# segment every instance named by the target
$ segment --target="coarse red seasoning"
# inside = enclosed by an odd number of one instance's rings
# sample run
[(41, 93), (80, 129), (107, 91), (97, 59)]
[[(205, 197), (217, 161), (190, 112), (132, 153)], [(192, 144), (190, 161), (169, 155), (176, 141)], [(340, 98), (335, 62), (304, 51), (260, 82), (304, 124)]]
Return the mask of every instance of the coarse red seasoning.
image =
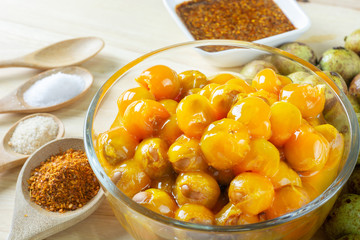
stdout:
[(31, 200), (48, 211), (58, 212), (62, 213), (70, 210), (74, 210), (83, 206), (97, 194), (100, 188), (100, 186), (89, 164), (85, 151), (69, 149), (65, 152), (58, 155), (52, 156), (47, 160), (43, 162), (31, 172), (31, 176), (28, 181)]
[(211, 39), (230, 39), (248, 41), (253, 41), (282, 33), (296, 29), (293, 25), (276, 4), (271, 0), (193, 0), (177, 5), (176, 11), (193, 36), (196, 40)]

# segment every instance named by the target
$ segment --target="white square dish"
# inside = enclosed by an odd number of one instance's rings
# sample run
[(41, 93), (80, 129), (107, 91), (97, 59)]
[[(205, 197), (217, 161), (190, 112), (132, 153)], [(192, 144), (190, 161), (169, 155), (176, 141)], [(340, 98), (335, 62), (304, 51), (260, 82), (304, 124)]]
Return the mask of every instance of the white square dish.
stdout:
[[(294, 41), (297, 39), (310, 28), (311, 24), (310, 20), (300, 7), (295, 0), (273, 0), (279, 7), (288, 19), (289, 19), (296, 29), (283, 33), (260, 39), (252, 42), (275, 47), (276, 47), (284, 43)], [(216, 52), (210, 52), (202, 51), (201, 54), (207, 57), (211, 60), (214, 58), (213, 55), (217, 55), (216, 60), (213, 64), (223, 67), (230, 67), (239, 66), (240, 63), (246, 60), (243, 60), (239, 51), (245, 51), (240, 49), (232, 49)], [(164, 5), (174, 20), (190, 41), (196, 40), (192, 35), (176, 12), (176, 6), (181, 3), (186, 2), (186, 0), (163, 0)], [(219, 60), (219, 55), (223, 57)], [(247, 57), (246, 61), (249, 60)]]

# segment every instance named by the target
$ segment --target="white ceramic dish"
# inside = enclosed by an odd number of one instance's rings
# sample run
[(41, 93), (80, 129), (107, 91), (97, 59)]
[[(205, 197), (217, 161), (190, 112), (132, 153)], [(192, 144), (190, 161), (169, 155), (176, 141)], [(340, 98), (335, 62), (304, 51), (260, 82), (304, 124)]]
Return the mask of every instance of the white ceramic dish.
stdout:
[[(294, 41), (296, 40), (311, 27), (311, 22), (307, 15), (303, 11), (300, 7), (295, 0), (274, 0), (274, 1), (284, 13), (292, 23), (296, 29), (291, 31), (265, 38), (254, 41), (254, 43), (264, 44), (269, 46), (276, 47), (284, 43)], [(211, 52), (201, 51), (201, 54), (211, 61), (212, 61), (214, 65), (221, 67), (228, 66), (238, 66), (258, 56), (249, 56), (248, 52), (244, 53), (247, 50), (235, 49), (234, 49), (217, 52)], [(176, 5), (186, 1), (187, 0), (162, 0), (165, 6), (172, 17), (180, 28), (185, 34), (190, 41), (195, 40), (189, 31), (176, 12)], [(242, 56), (247, 55), (246, 59)], [(254, 54), (252, 50), (252, 55)]]

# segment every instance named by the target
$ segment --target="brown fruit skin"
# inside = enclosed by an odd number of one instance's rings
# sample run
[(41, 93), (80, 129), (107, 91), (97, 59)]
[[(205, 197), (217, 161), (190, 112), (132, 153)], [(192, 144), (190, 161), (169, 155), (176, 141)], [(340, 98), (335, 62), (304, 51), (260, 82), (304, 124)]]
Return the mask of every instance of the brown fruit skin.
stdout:
[(328, 71), (324, 71), (325, 74), (333, 80), (333, 81), (338, 87), (341, 90), (346, 94), (348, 94), (348, 87), (345, 81), (341, 76), (339, 73), (335, 72)]
[[(347, 97), (353, 108), (356, 114), (357, 119), (359, 124), (360, 124), (360, 104), (356, 97), (353, 95), (348, 94)], [(357, 159), (357, 165), (360, 165), (360, 152)], [(333, 117), (332, 115), (336, 114), (334, 113), (336, 112), (332, 113), (331, 114), (330, 110), (328, 116)], [(338, 123), (341, 124), (337, 126), (341, 126), (341, 125), (342, 124), (338, 122)], [(326, 118), (326, 119), (330, 120), (327, 118)]]
[(349, 35), (345, 37), (345, 48), (349, 49), (355, 52), (359, 55), (360, 55), (360, 29), (357, 29)]
[[(289, 42), (277, 47), (280, 49), (290, 53), (307, 61), (314, 65), (317, 63), (317, 58), (313, 50), (307, 45), (303, 43), (297, 42)], [(292, 61), (286, 58), (278, 56), (271, 56), (270, 61), (278, 70), (280, 74), (284, 75), (288, 75), (295, 72), (302, 71), (306, 71), (304, 67), (299, 64)]]
[(315, 53), (309, 46), (304, 43), (298, 42), (290, 42), (282, 45), (279, 48), (303, 59), (309, 62), (314, 65), (316, 64), (317, 60)]
[(304, 80), (306, 78), (310, 76), (311, 76), (311, 74), (307, 72), (303, 71), (296, 71), (298, 72), (294, 72), (286, 76), (289, 77), (292, 81), (293, 83), (297, 83), (301, 84)]
[(349, 179), (347, 183), (349, 193), (357, 194), (360, 195), (360, 168), (359, 166), (355, 168)]
[[(348, 94), (347, 97), (351, 104), (356, 114), (360, 114), (360, 104), (356, 98), (355, 96), (351, 95)], [(360, 125), (360, 120), (359, 123)]]
[(323, 226), (325, 232), (330, 239), (336, 239), (348, 234), (360, 234), (360, 195), (354, 194), (343, 194), (338, 198), (328, 216)]
[[(339, 73), (335, 72), (328, 71), (324, 71), (325, 74), (336, 84), (338, 88), (344, 92), (346, 96), (348, 93), (348, 87), (345, 81)], [(326, 112), (331, 108), (337, 103), (337, 99), (334, 93), (331, 92), (327, 86), (326, 95), (327, 95), (326, 99), (327, 98), (324, 111)]]
[(352, 80), (350, 84), (349, 90), (349, 94), (355, 96), (358, 101), (360, 101), (360, 73), (356, 75)]
[(349, 234), (347, 235), (346, 235), (336, 240), (360, 240), (360, 235), (356, 234)]
[(340, 47), (335, 47), (330, 49), (329, 49), (323, 53), (321, 58), (319, 62), (319, 67), (324, 71), (333, 71), (339, 73), (343, 78), (348, 85), (355, 75), (357, 75), (360, 71), (360, 57), (356, 53), (351, 50)]

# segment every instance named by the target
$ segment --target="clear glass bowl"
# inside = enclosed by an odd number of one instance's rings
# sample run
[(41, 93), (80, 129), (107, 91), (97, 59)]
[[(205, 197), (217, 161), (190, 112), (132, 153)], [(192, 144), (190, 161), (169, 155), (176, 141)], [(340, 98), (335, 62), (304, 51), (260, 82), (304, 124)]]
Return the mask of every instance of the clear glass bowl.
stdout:
[[(225, 40), (209, 40), (183, 43), (170, 46), (148, 53), (129, 63), (119, 70), (98, 90), (89, 107), (86, 118), (84, 129), (85, 148), (91, 165), (117, 218), (124, 228), (136, 239), (194, 239), (198, 240), (223, 239), (310, 239), (322, 224), (334, 203), (343, 186), (349, 177), (356, 163), (359, 150), (359, 128), (356, 116), (348, 99), (325, 74), (321, 73), (317, 68), (305, 61), (284, 51), (270, 47), (248, 42)], [(208, 76), (219, 72), (228, 71), (239, 72), (240, 66), (246, 62), (259, 57), (274, 57), (283, 59), (296, 65), (311, 74), (320, 76), (329, 91), (327, 102), (330, 106), (328, 122), (335, 126), (344, 134), (345, 142), (345, 147), (339, 170), (336, 178), (333, 182), (322, 194), (305, 206), (295, 211), (277, 218), (258, 223), (238, 226), (209, 226), (183, 222), (157, 214), (137, 204), (119, 190), (107, 175), (98, 160), (97, 152), (94, 148), (97, 135), (109, 129), (117, 113), (116, 100), (122, 92), (137, 85), (134, 79), (143, 71), (151, 66), (158, 64), (167, 65), (179, 73), (186, 70), (199, 70)], [(221, 67), (213, 62), (222, 61), (224, 54), (239, 60), (239, 66), (229, 68)], [(204, 50), (205, 46), (225, 47), (226, 50), (215, 52), (208, 52)]]

